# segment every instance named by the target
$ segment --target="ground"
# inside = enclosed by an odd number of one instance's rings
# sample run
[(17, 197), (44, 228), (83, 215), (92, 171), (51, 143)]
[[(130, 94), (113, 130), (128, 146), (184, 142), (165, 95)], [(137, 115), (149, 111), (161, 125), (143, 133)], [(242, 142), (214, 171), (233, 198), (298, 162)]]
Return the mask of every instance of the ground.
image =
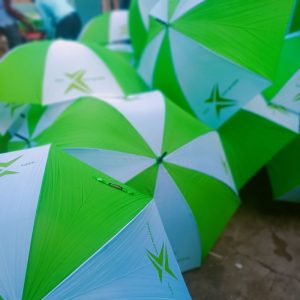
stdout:
[(228, 225), (224, 233), (207, 259), (201, 269), (187, 272), (184, 276), (193, 298), (201, 300), (300, 300), (300, 204), (291, 204), (272, 201), (269, 183), (265, 171), (261, 171), (241, 192), (243, 203), (238, 211)]

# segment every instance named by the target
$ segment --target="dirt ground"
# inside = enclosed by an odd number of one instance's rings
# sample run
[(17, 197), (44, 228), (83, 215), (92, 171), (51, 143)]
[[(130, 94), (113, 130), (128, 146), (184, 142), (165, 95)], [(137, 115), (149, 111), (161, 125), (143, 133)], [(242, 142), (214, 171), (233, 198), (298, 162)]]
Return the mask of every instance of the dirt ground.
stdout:
[(300, 204), (281, 203), (272, 201), (269, 184), (265, 169), (245, 187), (241, 193), (243, 204), (229, 224), (222, 236), (201, 269), (186, 273), (185, 278), (193, 299), (206, 300), (300, 300)]

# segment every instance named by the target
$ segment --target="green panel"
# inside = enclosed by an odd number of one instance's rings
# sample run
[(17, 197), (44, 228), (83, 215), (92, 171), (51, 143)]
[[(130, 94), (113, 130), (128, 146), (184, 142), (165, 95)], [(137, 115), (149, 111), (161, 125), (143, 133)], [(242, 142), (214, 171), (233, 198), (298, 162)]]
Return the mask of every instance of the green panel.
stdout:
[(295, 0), (296, 2), (294, 10), (293, 18), (292, 18), (290, 26), (289, 33), (293, 33), (299, 31), (300, 31), (300, 2), (299, 0)]
[(0, 153), (4, 153), (8, 151), (8, 144), (10, 137), (10, 136), (8, 133), (4, 135), (5, 136), (0, 135)]
[[(23, 299), (40, 300), (75, 270), (121, 230), (149, 203), (152, 199), (115, 181), (63, 152), (51, 149), (47, 164), (38, 206), (35, 221), (24, 288)], [(105, 183), (95, 180), (100, 177)], [(108, 184), (118, 184), (114, 187)]]
[(3, 59), (0, 65), (0, 83), (1, 81), (0, 97), (1, 101), (18, 104), (21, 103), (34, 103), (38, 104), (41, 103), (42, 97), (42, 89), (44, 68), (46, 57), (50, 42), (41, 42), (37, 43), (29, 43), (23, 46), (16, 48)]
[(92, 19), (86, 26), (85, 30), (81, 36), (80, 37), (80, 41), (83, 42), (89, 42), (104, 46), (108, 44), (109, 42), (109, 22), (111, 14), (112, 13), (105, 13)]
[(112, 150), (152, 157), (156, 156), (141, 136), (136, 130), (121, 113), (105, 102), (98, 99), (86, 97), (77, 101), (66, 109), (57, 119), (54, 124), (41, 133), (34, 141), (41, 145), (52, 143), (62, 148), (96, 148)]
[(229, 162), (237, 188), (239, 189), (260, 169), (271, 160), (273, 156), (277, 153), (293, 139), (297, 134), (271, 121), (252, 113), (242, 110), (235, 115), (218, 130), (224, 147), (225, 152)]
[(300, 54), (299, 56), (300, 48), (300, 36), (295, 36), (297, 37), (287, 38), (284, 43), (278, 69), (277, 75), (275, 80), (272, 86), (264, 91), (264, 96), (270, 101), (296, 72), (300, 67)]
[(165, 31), (165, 27), (163, 23), (157, 22), (157, 21), (154, 17), (150, 16), (149, 17), (149, 32), (147, 38), (147, 44), (153, 40), (160, 32)]
[(202, 260), (206, 257), (220, 235), (224, 229), (225, 226), (239, 206), (240, 202), (236, 194), (227, 186), (221, 182), (213, 178), (203, 174), (174, 165), (165, 163), (165, 166), (176, 183), (191, 209), (197, 223), (201, 241), (202, 251)]
[(166, 113), (164, 134), (163, 149), (162, 153), (166, 152), (170, 153), (194, 139), (198, 137), (211, 131), (211, 129), (196, 119), (176, 105), (167, 99), (166, 100)]
[(139, 8), (138, 0), (132, 0), (131, 3), (130, 7), (129, 22), (129, 31), (131, 39), (131, 40), (134, 50), (135, 57), (138, 61), (140, 57), (145, 46), (147, 38), (147, 32), (145, 27), (140, 13)]
[(296, 187), (300, 185), (300, 141), (300, 137), (297, 137), (287, 146), (280, 152), (276, 155), (268, 165), (268, 169), (271, 181), (273, 193), (275, 198), (279, 197), (290, 191)]
[(256, 1), (234, 0), (210, 0), (204, 2), (192, 9), (172, 25), (173, 28), (190, 37), (202, 44), (213, 51), (229, 59), (242, 66), (259, 74), (264, 77), (272, 80), (275, 76), (278, 61), (283, 41), (284, 36), (286, 32), (293, 6), (294, 0), (264, 0)]
[(192, 110), (187, 102), (183, 93), (180, 88), (173, 65), (171, 51), (169, 37), (165, 34), (157, 60), (156, 66), (154, 72), (154, 79), (153, 83), (155, 88), (159, 89), (165, 92), (168, 97), (177, 104), (188, 112), (193, 114)]
[(170, 21), (176, 8), (180, 1), (181, 0), (169, 0), (168, 3), (168, 20)]
[(149, 89), (145, 83), (137, 73), (135, 69), (127, 62), (123, 59), (119, 57), (119, 55), (107, 49), (102, 47), (98, 47), (91, 44), (86, 44), (98, 54), (110, 70), (122, 89), (126, 95), (136, 93), (145, 92)]
[(138, 190), (146, 195), (153, 197), (155, 192), (156, 183), (158, 172), (159, 165), (155, 164), (142, 172), (135, 177), (128, 181), (126, 184)]
[(27, 118), (29, 134), (31, 137), (37, 125), (44, 112), (45, 112), (47, 108), (44, 106), (36, 105), (32, 105), (29, 110), (28, 113)]

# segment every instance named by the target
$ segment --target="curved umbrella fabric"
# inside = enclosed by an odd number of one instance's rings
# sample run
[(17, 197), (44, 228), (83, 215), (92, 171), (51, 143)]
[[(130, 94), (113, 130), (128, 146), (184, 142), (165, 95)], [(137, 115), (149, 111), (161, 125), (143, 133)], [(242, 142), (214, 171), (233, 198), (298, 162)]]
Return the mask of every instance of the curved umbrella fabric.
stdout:
[(128, 11), (124, 10), (115, 10), (117, 11), (108, 12), (94, 18), (88, 22), (82, 31), (80, 35), (79, 40), (83, 42), (90, 42), (103, 46), (116, 43), (128, 43), (130, 39), (129, 37), (128, 22)]
[(28, 103), (48, 105), (77, 98), (81, 96), (96, 93), (100, 95), (119, 97), (126, 95), (133, 92), (140, 92), (145, 90), (146, 86), (131, 66), (109, 50), (95, 46), (89, 46), (75, 42), (59, 40), (52, 42), (47, 41), (31, 43), (17, 48), (6, 56), (0, 63), (0, 80), (3, 85), (0, 91), (0, 100), (9, 103), (23, 104)]
[(148, 1), (140, 0), (132, 0), (130, 6), (129, 23), (129, 27), (130, 35), (136, 59), (139, 59), (146, 44), (147, 40), (147, 36), (149, 28), (149, 14), (151, 10), (159, 0), (146, 0)]
[(256, 95), (270, 85), (275, 75), (280, 53), (294, 1), (269, 0), (257, 1), (229, 0), (222, 1), (214, 0), (170, 1), (160, 0), (151, 11), (150, 30), (147, 43), (140, 61), (139, 72), (147, 83), (163, 91), (169, 97), (185, 109), (213, 128), (217, 128), (225, 122)]
[(297, 113), (300, 113), (300, 59), (299, 55), (300, 47), (300, 33), (295, 35), (291, 35), (287, 36), (283, 47), (279, 65), (277, 75), (273, 85), (265, 91), (264, 90), (264, 95), (273, 103), (284, 107)]
[[(51, 142), (83, 161), (119, 180), (155, 198), (160, 213), (169, 238), (182, 271), (198, 267), (206, 256), (239, 204), (231, 174), (218, 134), (179, 108), (157, 91), (129, 96), (126, 101), (113, 99), (103, 101), (95, 98), (84, 98), (62, 107), (63, 103), (52, 107), (35, 121), (27, 121), (17, 135), (26, 137), (28, 144), (39, 145)], [(19, 147), (25, 144), (16, 136), (11, 140), (11, 147)], [(34, 130), (30, 129), (30, 124), (35, 123)]]
[(295, 4), (292, 16), (292, 18), (290, 22), (289, 30), (289, 34), (293, 34), (299, 32), (300, 30), (300, 2), (299, 0), (295, 0)]
[(298, 116), (288, 111), (282, 107), (272, 104), (265, 100), (263, 96), (259, 95), (252, 100), (221, 127), (218, 132), (219, 132), (224, 148), (237, 188), (240, 189), (265, 165), (282, 149), (292, 141), (297, 135), (299, 131), (299, 120)]
[(1, 270), (0, 294), (3, 299), (116, 299), (121, 297), (129, 299), (190, 299), (179, 269), (163, 228), (157, 209), (152, 199), (116, 181), (70, 156), (52, 147), (44, 146), (0, 155), (1, 170), (0, 174), (1, 200), (0, 256)]
[(299, 157), (300, 145), (300, 139), (298, 135), (294, 140), (290, 143), (281, 151), (276, 155), (268, 165), (268, 171), (273, 193), (274, 199), (284, 201), (292, 202), (296, 202), (300, 203), (300, 178), (299, 173), (300, 161)]

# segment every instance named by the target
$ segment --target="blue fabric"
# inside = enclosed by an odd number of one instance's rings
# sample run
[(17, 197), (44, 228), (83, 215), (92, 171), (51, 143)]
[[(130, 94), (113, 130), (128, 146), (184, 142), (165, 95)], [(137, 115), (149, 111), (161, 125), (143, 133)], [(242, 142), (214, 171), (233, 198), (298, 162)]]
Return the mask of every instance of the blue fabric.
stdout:
[(39, 11), (43, 19), (46, 32), (49, 37), (53, 37), (54, 35), (54, 29), (55, 27), (62, 19), (71, 14), (74, 13), (75, 10), (67, 0), (37, 0), (36, 3), (37, 8)]
[(4, 5), (4, 1), (2, 0), (0, 0), (0, 27), (5, 27), (13, 25), (15, 23), (15, 19), (8, 14), (5, 9)]

